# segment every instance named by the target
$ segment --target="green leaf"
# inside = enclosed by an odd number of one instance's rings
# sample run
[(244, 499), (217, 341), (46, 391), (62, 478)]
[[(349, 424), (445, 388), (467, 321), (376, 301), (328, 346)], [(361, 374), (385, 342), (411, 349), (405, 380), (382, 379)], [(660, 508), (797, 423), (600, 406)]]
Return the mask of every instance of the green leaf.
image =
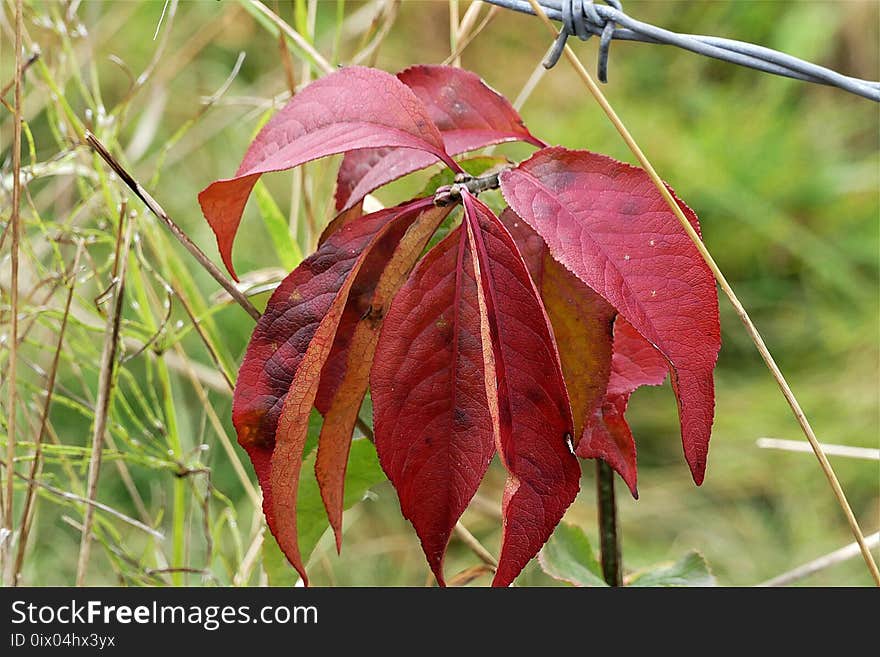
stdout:
[[(300, 549), (304, 564), (329, 526), (314, 471), (315, 450), (322, 423), (320, 414), (313, 409), (309, 422), (309, 430), (305, 450), (308, 454), (303, 463), (298, 492), (297, 511), (297, 526)], [(346, 474), (344, 508), (349, 509), (364, 499), (368, 490), (386, 479), (378, 461), (374, 446), (366, 439), (355, 439), (352, 443)], [(271, 586), (292, 586), (299, 580), (299, 576), (286, 559), (271, 534), (267, 532), (263, 543), (263, 565)]]
[(309, 418), (309, 423), (306, 441), (304, 445), (303, 452), (308, 455), (315, 449), (322, 427), (323, 419), (320, 413), (314, 408), (312, 408)]
[(602, 576), (601, 568), (594, 554), (587, 537), (581, 528), (567, 523), (561, 523), (539, 554), (539, 563), (544, 572), (555, 579), (569, 583), (575, 586), (588, 587), (603, 587), (607, 586)]
[(370, 390), (367, 390), (362, 403), (359, 413), (359, 417), (367, 426), (372, 427), (373, 425), (373, 408)]
[(283, 268), (287, 271), (292, 271), (303, 259), (301, 249), (291, 234), (286, 219), (261, 179), (255, 185), (253, 192), (260, 214), (269, 234), (271, 241)]
[(424, 253), (426, 253), (448, 236), (451, 231), (460, 224), (461, 218), (461, 213), (460, 209), (455, 209), (447, 216), (432, 236), (425, 248)]
[(686, 555), (676, 562), (671, 564), (660, 564), (635, 574), (627, 585), (635, 587), (710, 587), (718, 585), (703, 556), (698, 551), (690, 551)]
[(349, 509), (365, 499), (371, 489), (380, 483), (388, 480), (379, 463), (374, 445), (367, 439), (355, 439), (352, 443), (346, 474), (346, 483), (344, 501), (344, 508)]
[(290, 587), (295, 586), (300, 578), (296, 570), (291, 567), (271, 533), (266, 529), (262, 546), (262, 556), (263, 568), (267, 575), (269, 585), (275, 587)]
[[(304, 564), (329, 525), (314, 471), (315, 452), (304, 460), (299, 486), (297, 502), (297, 525), (300, 549)], [(363, 499), (368, 489), (386, 479), (379, 465), (374, 446), (368, 440), (353, 440), (346, 473), (344, 508), (349, 509)]]
[[(254, 187), (253, 194), (256, 200), (260, 216), (265, 225), (282, 267), (287, 271), (291, 271), (302, 261), (303, 257), (300, 247), (289, 230), (288, 222), (262, 180), (259, 180)], [(274, 114), (275, 108), (271, 108), (262, 114), (251, 136), (252, 141)]]
[[(262, 549), (263, 566), (270, 586), (287, 587), (294, 586), (300, 578), (298, 573), (288, 562), (273, 536), (269, 531), (265, 531)], [(303, 479), (308, 479), (311, 486), (317, 488), (316, 482), (313, 470), (314, 460), (314, 452), (322, 426), (322, 418), (319, 412), (313, 408), (309, 418), (309, 428), (303, 452), (310, 455), (307, 459), (309, 466), (307, 473), (311, 476), (308, 477), (305, 471), (300, 481), (300, 494), (303, 490)], [(317, 541), (316, 539), (307, 552), (303, 551), (304, 562)]]

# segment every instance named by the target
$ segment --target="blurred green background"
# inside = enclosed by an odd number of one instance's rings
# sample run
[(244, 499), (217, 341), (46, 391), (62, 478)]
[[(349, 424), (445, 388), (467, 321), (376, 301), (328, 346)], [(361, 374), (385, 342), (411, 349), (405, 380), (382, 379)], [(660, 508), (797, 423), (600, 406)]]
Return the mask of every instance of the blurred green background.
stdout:
[[(35, 323), (20, 350), (17, 469), (26, 473), (67, 292), (58, 273), (71, 264), (77, 239), (86, 244), (51, 413), (43, 482), (83, 496), (106, 308), (93, 301), (107, 287), (120, 197), (130, 196), (76, 138), (77, 120), (104, 139), (193, 239), (219, 264), (212, 234), (202, 218), (195, 195), (214, 179), (232, 175), (264, 114), (283, 103), (290, 78), (301, 85), (310, 69), (293, 49), (289, 71), (275, 30), (238, 1), (203, 1), (169, 6), (155, 38), (165, 2), (25, 2), (26, 50), (37, 44), (43, 56), (27, 73), (24, 92), (26, 194), (23, 211), (22, 324)], [(877, 104), (839, 91), (761, 74), (666, 47), (614, 42), (604, 91), (659, 172), (701, 217), (704, 240), (753, 317), (823, 442), (878, 448), (878, 328), (878, 216), (880, 121)], [(131, 257), (123, 326), (128, 355), (158, 332), (148, 348), (120, 366), (98, 500), (167, 534), (163, 543), (109, 514), (99, 512), (88, 584), (265, 583), (257, 540), (261, 519), (220, 441), (220, 428), (234, 443), (229, 396), (209, 373), (201, 377), (217, 427), (185, 367), (216, 369), (177, 297), (165, 313), (163, 280), (183, 288), (222, 359), (234, 373), (252, 329), (251, 318), (216, 295), (217, 286), (133, 198), (139, 239)], [(753, 585), (852, 541), (848, 528), (813, 455), (757, 448), (758, 437), (802, 438), (795, 420), (727, 301), (721, 300), (723, 346), (717, 373), (716, 421), (705, 484), (694, 488), (682, 457), (674, 399), (668, 386), (636, 392), (628, 414), (639, 449), (641, 499), (634, 502), (618, 484), (625, 567), (632, 570), (679, 557), (692, 547), (703, 553), (721, 584)], [(880, 80), (880, 14), (877, 3), (627, 1), (629, 15), (677, 31), (727, 36), (770, 46), (858, 77)], [(266, 3), (286, 21), (303, 27), (326, 58), (344, 63), (375, 40), (378, 46), (364, 61), (393, 72), (416, 63), (441, 63), (450, 55), (450, 7), (447, 1)], [(324, 535), (310, 561), (310, 577), (319, 585), (423, 585), (431, 582), (417, 541), (386, 481), (346, 515), (346, 541), (340, 557)], [(520, 110), (528, 126), (544, 140), (633, 160), (620, 138), (564, 60), (543, 78)], [(461, 62), (509, 98), (516, 98), (549, 46), (545, 27), (533, 18), (501, 10), (463, 52)], [(42, 489), (21, 578), (27, 584), (72, 584), (80, 542), (81, 505)], [(320, 227), (329, 219), (335, 159), (264, 181), (304, 254), (310, 251)], [(278, 280), (281, 264), (252, 198), (234, 251), (237, 270), (248, 280)], [(877, 461), (831, 458), (866, 535), (880, 526), (880, 480)], [(497, 554), (502, 470), (496, 462), (464, 524)], [(566, 516), (596, 539), (593, 463), (584, 463), (583, 493)], [(811, 585), (869, 585), (865, 564), (858, 557), (802, 581)], [(13, 77), (12, 2), (3, 2), (0, 84)], [(9, 219), (11, 119), (3, 109), (2, 220)], [(478, 562), (455, 538), (446, 563), (450, 575)], [(8, 239), (2, 249), (3, 334), (9, 319)], [(377, 195), (388, 204), (423, 184), (427, 174)], [(571, 42), (591, 72), (595, 67), (597, 41)], [(553, 584), (533, 563), (519, 580), (523, 584)], [(246, 55), (238, 74), (223, 88), (241, 51)], [(510, 145), (501, 151), (519, 159), (529, 149)], [(3, 340), (4, 403), (9, 349)]]

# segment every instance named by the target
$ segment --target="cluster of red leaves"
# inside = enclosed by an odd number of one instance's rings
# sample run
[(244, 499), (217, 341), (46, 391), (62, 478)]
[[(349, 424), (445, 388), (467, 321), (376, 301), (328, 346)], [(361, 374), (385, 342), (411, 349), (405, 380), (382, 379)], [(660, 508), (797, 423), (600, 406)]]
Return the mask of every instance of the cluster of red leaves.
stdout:
[[(236, 383), (232, 418), (241, 444), (250, 455), (263, 491), (266, 522), (292, 565), (306, 578), (297, 540), (296, 495), (312, 407), (323, 415), (314, 469), (332, 528), (340, 542), (345, 469), (357, 414), (368, 387), (373, 400), (375, 445), (382, 466), (398, 493), (403, 514), (412, 522), (437, 580), (443, 584), (443, 559), (452, 530), (475, 493), (496, 452), (509, 474), (503, 497), (503, 539), (494, 585), (507, 586), (538, 552), (577, 495), (581, 471), (576, 457), (605, 459), (636, 493), (636, 448), (624, 414), (631, 393), (639, 386), (661, 384), (668, 371), (677, 398), (685, 456), (698, 485), (703, 479), (714, 408), (713, 372), (720, 344), (717, 297), (712, 274), (644, 171), (594, 153), (547, 146), (528, 131), (512, 105), (471, 73), (448, 67), (418, 66), (394, 76), (374, 69), (347, 67), (308, 86), (271, 119), (250, 146), (235, 177), (208, 186), (198, 197), (230, 273), (232, 244), (249, 194), (260, 175), (344, 151), (337, 184), (337, 217), (326, 230), (318, 248), (279, 285), (255, 329)], [(500, 173), (500, 187), (509, 207), (498, 217), (466, 188), (459, 189), (462, 219), (446, 238), (424, 254), (431, 236), (456, 206), (438, 206), (428, 197), (363, 216), (362, 199), (376, 188), (439, 160), (461, 174), (453, 155), (515, 139), (541, 148), (530, 159)], [(679, 203), (696, 228), (695, 214)]]

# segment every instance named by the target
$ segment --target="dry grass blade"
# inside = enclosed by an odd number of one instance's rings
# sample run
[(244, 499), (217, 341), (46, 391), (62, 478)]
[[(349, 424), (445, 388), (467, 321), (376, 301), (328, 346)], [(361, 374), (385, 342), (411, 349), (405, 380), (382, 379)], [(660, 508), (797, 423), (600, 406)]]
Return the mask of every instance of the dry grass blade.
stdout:
[(264, 4), (258, 0), (251, 0), (250, 4), (264, 15), (272, 22), (285, 34), (321, 68), (326, 73), (332, 73), (335, 69), (306, 39), (272, 11)]
[[(182, 374), (187, 374), (191, 371), (196, 378), (206, 387), (214, 391), (226, 394), (229, 390), (228, 378), (220, 374), (214, 369), (200, 363), (185, 359), (172, 352), (167, 352), (161, 356), (169, 369)], [(144, 343), (130, 337), (125, 337), (123, 341), (128, 350), (141, 350), (145, 353), (154, 357), (158, 357), (155, 352), (145, 349)]]
[(454, 575), (448, 582), (448, 587), (463, 587), (480, 577), (484, 575), (491, 574), (495, 569), (485, 564), (470, 567)]
[[(234, 382), (226, 370), (213, 344), (204, 331), (198, 319), (192, 309), (185, 295), (176, 282), (172, 282), (171, 285), (174, 292), (181, 305), (184, 309), (194, 329), (210, 357), (224, 381), (230, 393), (234, 391)], [(185, 358), (185, 354), (179, 352), (185, 363), (189, 361)], [(194, 372), (191, 376), (195, 377)]]
[[(129, 469), (124, 460), (120, 459), (114, 463), (119, 474), (120, 478), (132, 501), (142, 521), (146, 524), (152, 524), (152, 519), (132, 477)], [(110, 431), (105, 434), (109, 449), (115, 452), (119, 451)]]
[[(621, 136), (640, 164), (645, 170), (712, 272), (716, 280), (730, 302), (780, 389), (816, 456), (860, 548), (867, 566), (876, 584), (880, 588), (880, 572), (844, 492), (802, 408), (751, 319), (713, 258), (652, 165), (570, 46), (566, 45), (564, 51), (567, 59)], [(528, 0), (534, 11), (541, 19), (555, 38), (557, 33), (553, 24), (536, 0)]]
[(456, 523), (454, 530), (455, 535), (482, 561), (494, 571), (498, 564), (497, 560), (460, 521)]
[[(786, 586), (837, 564), (858, 556), (860, 552), (860, 546), (856, 541), (846, 546), (800, 566), (792, 570), (757, 585), (761, 587), (775, 587)], [(869, 548), (876, 548), (880, 543), (880, 531), (867, 537), (865, 541)]]
[(163, 10), (153, 37), (154, 42), (158, 36), (166, 17), (167, 11), (167, 23), (158, 46), (155, 51), (152, 59), (147, 67), (139, 77), (137, 84), (142, 87), (152, 76), (156, 68), (162, 62), (178, 7), (178, 0), (166, 0)]
[[(68, 293), (66, 299), (55, 351), (46, 383), (46, 395), (40, 419), (39, 428), (36, 435), (34, 453), (28, 478), (32, 482), (39, 478), (42, 467), (42, 450), (59, 364), (73, 298), (77, 270), (83, 247), (81, 242), (73, 259), (68, 286)], [(19, 584), (27, 544), (34, 513), (36, 486), (29, 482), (23, 508), (20, 516), (18, 546), (11, 585), (15, 586)]]
[[(23, 80), (25, 72), (38, 60), (41, 55), (40, 51), (36, 51), (20, 66), (20, 74)], [(16, 77), (14, 76), (0, 91), (0, 98), (4, 98), (9, 91), (9, 90), (13, 88), (15, 84)], [(7, 105), (7, 107), (11, 113), (14, 113), (14, 108)]]
[(157, 38), (167, 11), (170, 0), (165, 0), (161, 14), (154, 33), (153, 38), (154, 42), (156, 38)]
[(459, 23), (456, 38), (458, 43), (469, 34), (475, 24), (484, 5), (483, 0), (473, 0), (466, 10)]
[(384, 6), (377, 15), (375, 21), (382, 19), (382, 24), (368, 44), (361, 49), (352, 59), (352, 64), (365, 64), (373, 67), (378, 56), (379, 48), (391, 30), (397, 17), (400, 0), (386, 0)]
[(9, 585), (13, 585), (14, 569), (11, 556), (14, 504), (14, 492), (13, 479), (16, 433), (16, 399), (18, 328), (18, 295), (21, 185), (22, 80), (23, 67), (22, 60), (22, 0), (15, 0), (15, 63), (12, 162), (12, 204), (10, 221), (11, 231), (10, 319), (9, 364), (7, 382), (8, 391), (7, 414), (6, 479), (4, 518), (5, 540), (0, 541), (0, 561), (4, 566), (4, 581)]
[(208, 258), (202, 250), (188, 237), (155, 200), (112, 155), (100, 141), (90, 132), (86, 131), (84, 137), (86, 141), (118, 175), (121, 179), (170, 230), (177, 239), (196, 259), (209, 274), (256, 320), (260, 318), (260, 313), (227, 277)]
[(254, 565), (261, 554), (261, 550), (264, 538), (262, 521), (259, 528), (256, 532), (245, 554), (233, 579), (233, 586), (245, 586), (250, 578)]
[(296, 95), (296, 79), (292, 57), (285, 38), (284, 34), (279, 31), (278, 39), (278, 43), (281, 60), (285, 75), (285, 79), (291, 96)]
[[(880, 449), (857, 447), (852, 446), (820, 443), (826, 455), (868, 460), (880, 461)], [(763, 437), (757, 439), (756, 444), (759, 448), (808, 453), (813, 451), (810, 444), (799, 440), (789, 440)]]
[(521, 110), (523, 106), (539, 83), (543, 78), (547, 71), (542, 62), (539, 62), (517, 96), (512, 104), (517, 111)]
[[(500, 7), (492, 6), (478, 26), (471, 31), (460, 35), (457, 46), (452, 54), (444, 60), (443, 65), (448, 65), (451, 63), (456, 66), (460, 66), (460, 58), (462, 53), (479, 34), (484, 30), (500, 11)], [(473, 7), (481, 3), (476, 1), (468, 10), (462, 22), (462, 28), (464, 28), (470, 29), (470, 27), (466, 22), (468, 15)]]
[[(113, 268), (113, 285), (115, 290), (106, 328), (101, 358), (91, 449), (87, 481), (87, 499), (91, 501), (95, 500), (97, 490), (106, 425), (113, 389), (116, 359), (119, 343), (119, 338), (128, 256), (132, 235), (134, 222), (126, 220), (126, 203), (122, 202), (119, 216), (119, 230)], [(91, 529), (94, 518), (94, 505), (88, 504), (85, 510), (76, 578), (76, 586), (84, 585), (90, 555), (91, 537)]]
[[(261, 509), (261, 497), (246, 473), (239, 454), (234, 448), (202, 385), (193, 369), (189, 360), (180, 345), (176, 344), (175, 349), (183, 365), (183, 370), (188, 376), (214, 430), (218, 437), (237, 476), (242, 484), (243, 488), (256, 509)], [(232, 387), (227, 378), (229, 388), (223, 392), (232, 392)]]
[[(525, 83), (512, 104), (515, 110), (519, 112), (527, 101), (540, 81), (542, 80), (547, 71), (542, 62), (539, 62)], [(496, 146), (492, 146), (485, 149), (484, 153), (488, 156), (495, 152)]]
[[(458, 49), (458, 42), (460, 37), (460, 33), (462, 28), (460, 20), (460, 12), (458, 0), (448, 0), (449, 18), (449, 27), (450, 49), (451, 53), (455, 53)], [(460, 66), (460, 60), (456, 58), (455, 66)]]
[[(88, 508), (91, 508), (102, 511), (120, 520), (131, 526), (147, 533), (161, 541), (165, 539), (163, 533), (107, 505), (93, 499), (89, 499), (55, 487), (40, 481), (29, 480), (26, 476), (16, 472), (15, 476), (21, 480), (47, 491), (51, 494), (76, 503), (84, 505)], [(78, 526), (82, 530), (82, 524)]]

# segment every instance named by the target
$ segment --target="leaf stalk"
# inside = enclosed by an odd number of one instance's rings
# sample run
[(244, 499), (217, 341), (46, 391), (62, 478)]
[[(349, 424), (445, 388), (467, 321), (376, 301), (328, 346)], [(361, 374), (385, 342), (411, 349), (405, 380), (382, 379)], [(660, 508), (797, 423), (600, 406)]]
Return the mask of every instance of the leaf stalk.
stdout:
[(475, 196), (484, 191), (498, 189), (500, 185), (499, 178), (505, 169), (481, 176), (475, 177), (465, 173), (457, 173), (454, 184), (443, 186), (437, 189), (434, 196), (434, 205), (441, 207), (445, 207), (461, 201), (463, 191), (466, 190)]

